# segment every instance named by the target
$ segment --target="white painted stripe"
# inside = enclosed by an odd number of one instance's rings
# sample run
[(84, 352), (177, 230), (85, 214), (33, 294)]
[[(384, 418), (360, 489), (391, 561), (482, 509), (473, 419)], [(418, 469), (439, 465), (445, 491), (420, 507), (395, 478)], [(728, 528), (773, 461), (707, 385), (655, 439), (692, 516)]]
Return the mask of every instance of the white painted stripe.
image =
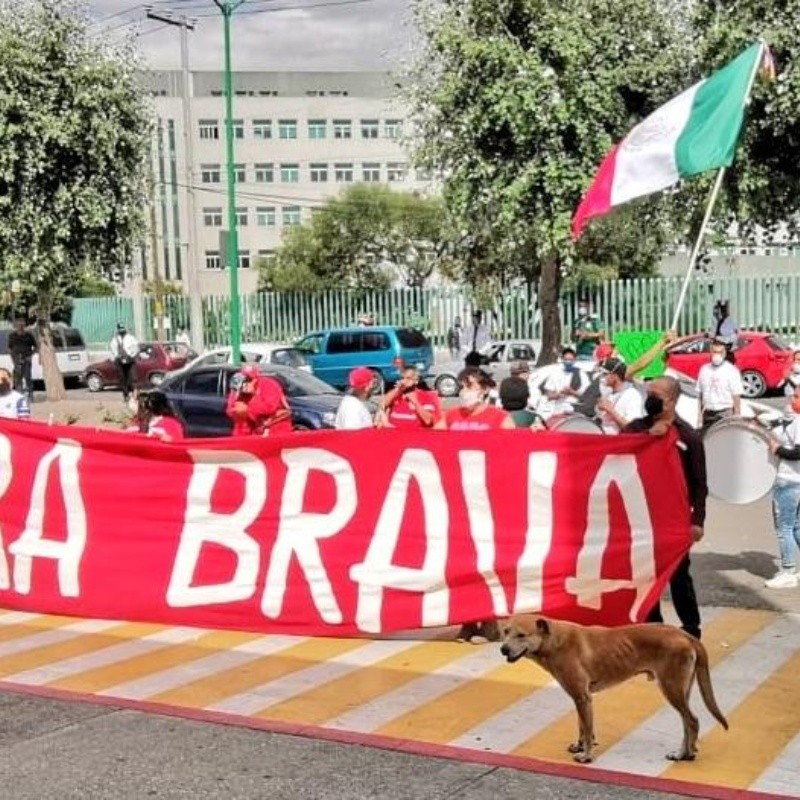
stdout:
[(261, 685), (243, 693), (225, 699), (214, 705), (208, 707), (209, 710), (241, 714), (251, 714), (364, 667), (369, 667), (379, 661), (415, 646), (413, 642), (391, 641), (384, 640), (370, 643), (361, 648), (343, 654)]
[[(784, 749), (779, 756), (767, 770), (750, 786), (749, 790), (767, 793), (784, 794), (790, 797), (796, 797), (800, 786), (800, 732), (794, 738)], [(796, 696), (793, 702), (797, 702)]]
[(423, 675), (369, 703), (342, 714), (326, 723), (325, 727), (362, 732), (374, 731), (405, 713), (421, 706), (462, 685), (466, 681), (478, 678), (498, 667), (497, 645), (475, 647), (464, 644), (465, 656), (430, 673)]
[(78, 656), (8, 676), (5, 680), (17, 683), (36, 685), (46, 684), (64, 677), (71, 676), (93, 669), (106, 666), (123, 660), (157, 650), (167, 645), (190, 641), (198, 637), (198, 629), (177, 627), (164, 630), (142, 638), (129, 641), (88, 654)]
[(7, 656), (40, 647), (59, 643), (75, 638), (81, 634), (98, 633), (123, 624), (119, 621), (97, 620), (84, 620), (62, 628), (40, 632), (22, 638), (0, 643), (0, 657)]
[[(754, 636), (712, 670), (712, 682), (717, 701), (723, 713), (741, 703), (771, 674), (796, 652), (798, 620), (784, 615)], [(666, 753), (677, 749), (682, 740), (682, 728), (679, 716), (672, 707), (666, 706), (650, 718), (610, 749), (600, 753), (593, 763), (593, 767), (614, 770), (624, 770), (636, 763), (636, 773), (654, 776), (660, 775), (669, 765), (665, 758)], [(717, 723), (707, 710), (695, 685), (691, 701), (692, 707), (700, 722), (700, 736), (706, 735)]]
[(97, 694), (128, 699), (146, 699), (225, 670), (243, 665), (260, 657), (274, 653), (303, 641), (303, 637), (287, 636), (270, 636), (251, 641), (230, 649), (213, 653), (209, 656), (108, 688)]
[(41, 617), (41, 614), (21, 611), (4, 611), (0, 616), (0, 626), (6, 626), (19, 624), (28, 622)]
[(615, 206), (673, 185), (680, 179), (676, 158), (676, 143), (690, 117), (694, 98), (702, 81), (669, 101), (632, 129), (618, 147), (611, 196), (611, 205)]

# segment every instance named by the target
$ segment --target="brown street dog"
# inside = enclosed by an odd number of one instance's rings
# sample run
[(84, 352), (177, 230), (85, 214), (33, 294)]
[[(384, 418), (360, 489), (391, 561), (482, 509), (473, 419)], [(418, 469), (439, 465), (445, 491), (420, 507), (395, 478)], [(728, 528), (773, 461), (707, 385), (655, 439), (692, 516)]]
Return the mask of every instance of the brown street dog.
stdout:
[(679, 751), (666, 755), (669, 760), (695, 760), (699, 724), (688, 703), (695, 676), (706, 707), (727, 731), (728, 724), (715, 700), (710, 676), (707, 653), (702, 643), (676, 627), (659, 624), (630, 625), (617, 628), (587, 627), (531, 615), (517, 615), (502, 623), (503, 640), (501, 652), (511, 664), (526, 656), (549, 672), (574, 701), (579, 718), (579, 738), (567, 748), (579, 763), (592, 762), (592, 750), (595, 745), (592, 700), (591, 695), (639, 674), (647, 674), (650, 680), (656, 680), (665, 698), (680, 714), (683, 724), (683, 743)]

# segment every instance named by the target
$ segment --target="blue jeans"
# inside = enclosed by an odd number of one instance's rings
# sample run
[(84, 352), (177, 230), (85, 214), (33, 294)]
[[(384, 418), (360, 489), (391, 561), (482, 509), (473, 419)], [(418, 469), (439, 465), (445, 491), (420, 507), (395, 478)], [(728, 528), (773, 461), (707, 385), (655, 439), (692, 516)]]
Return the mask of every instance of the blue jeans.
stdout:
[(793, 570), (797, 565), (796, 552), (800, 547), (800, 483), (777, 482), (773, 491), (773, 512), (776, 534), (778, 539), (781, 568), (785, 570)]

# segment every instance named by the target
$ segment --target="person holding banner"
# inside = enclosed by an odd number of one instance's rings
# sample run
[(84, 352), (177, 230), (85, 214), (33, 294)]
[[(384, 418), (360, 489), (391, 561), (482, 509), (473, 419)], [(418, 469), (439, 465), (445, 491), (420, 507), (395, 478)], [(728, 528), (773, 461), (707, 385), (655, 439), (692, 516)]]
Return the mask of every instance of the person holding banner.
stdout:
[(26, 419), (30, 417), (30, 406), (27, 397), (12, 387), (12, 377), (10, 372), (4, 368), (0, 368), (0, 418), (13, 419)]
[(225, 413), (233, 422), (232, 436), (248, 435), (278, 435), (292, 432), (291, 412), (282, 387), (278, 381), (261, 373), (255, 365), (248, 365), (233, 376)]
[(460, 386), (459, 406), (448, 410), (435, 426), (438, 429), (465, 431), (483, 431), (503, 429), (515, 429), (514, 421), (506, 411), (489, 403), (490, 390), (496, 385), (490, 375), (479, 368), (468, 367), (459, 374), (458, 382)]
[(350, 371), (348, 378), (349, 391), (342, 399), (339, 405), (335, 419), (334, 427), (339, 430), (356, 430), (373, 428), (373, 418), (372, 413), (366, 402), (371, 392), (375, 382), (375, 374), (366, 367), (359, 367)]

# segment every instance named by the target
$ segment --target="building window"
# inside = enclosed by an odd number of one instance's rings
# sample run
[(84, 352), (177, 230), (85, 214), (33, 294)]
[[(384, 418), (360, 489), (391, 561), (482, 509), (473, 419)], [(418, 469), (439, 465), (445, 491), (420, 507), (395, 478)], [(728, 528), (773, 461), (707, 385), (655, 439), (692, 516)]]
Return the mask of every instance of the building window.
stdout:
[(276, 255), (274, 250), (266, 249), (258, 249), (258, 258), (268, 265), (275, 261)]
[(255, 119), (253, 122), (253, 138), (263, 140), (272, 138), (272, 125), (271, 120), (265, 119)]
[(299, 206), (284, 206), (282, 209), (282, 223), (284, 227), (297, 226), (301, 224), (301, 211)]
[(314, 119), (308, 121), (308, 138), (312, 140), (318, 140), (325, 139), (327, 135), (327, 121), (322, 119)]
[(352, 122), (349, 120), (334, 120), (333, 123), (334, 139), (352, 139)]
[(238, 253), (238, 269), (250, 269), (250, 250), (239, 250)]
[(384, 127), (384, 134), (386, 138), (395, 140), (400, 138), (402, 134), (403, 123), (402, 120), (392, 119), (394, 120), (386, 120)]
[(205, 268), (211, 270), (222, 270), (222, 265), (219, 251), (211, 251), (207, 250), (205, 253)]
[(364, 139), (377, 139), (379, 135), (379, 120), (364, 120), (362, 119), (360, 124), (361, 130), (361, 137)]
[(248, 212), (247, 208), (237, 207), (236, 210), (236, 216), (237, 226), (248, 226)]
[(244, 139), (244, 121), (240, 119), (232, 120), (233, 131), (235, 139)]
[(353, 165), (346, 163), (338, 163), (334, 165), (335, 177), (335, 181), (338, 183), (348, 183), (353, 181)]
[(281, 183), (299, 183), (299, 164), (281, 164), (280, 168), (281, 176)]
[(203, 164), (201, 167), (201, 182), (205, 184), (219, 184), (221, 180), (220, 164)]
[(401, 182), (405, 180), (407, 169), (406, 165), (404, 163), (396, 162), (387, 164), (387, 176), (388, 182)]
[(362, 182), (380, 182), (381, 178), (381, 168), (379, 163), (363, 163), (362, 168)]
[(203, 209), (203, 221), (205, 226), (210, 227), (222, 227), (222, 207), (207, 207)]
[(244, 164), (234, 164), (234, 178), (237, 183), (246, 183), (246, 168)]
[(257, 163), (255, 166), (255, 183), (272, 183), (274, 180), (274, 166), (270, 163)]
[(257, 207), (256, 210), (257, 225), (261, 227), (274, 227), (276, 223), (276, 212), (274, 207)]
[(296, 120), (279, 120), (279, 139), (285, 140), (296, 139), (297, 137), (297, 124)]
[(323, 183), (328, 181), (328, 165), (323, 163), (312, 163), (310, 166), (310, 176), (311, 182), (318, 183)]
[(205, 120), (199, 120), (199, 131), (201, 140), (219, 140), (219, 125), (218, 120), (207, 119)]

